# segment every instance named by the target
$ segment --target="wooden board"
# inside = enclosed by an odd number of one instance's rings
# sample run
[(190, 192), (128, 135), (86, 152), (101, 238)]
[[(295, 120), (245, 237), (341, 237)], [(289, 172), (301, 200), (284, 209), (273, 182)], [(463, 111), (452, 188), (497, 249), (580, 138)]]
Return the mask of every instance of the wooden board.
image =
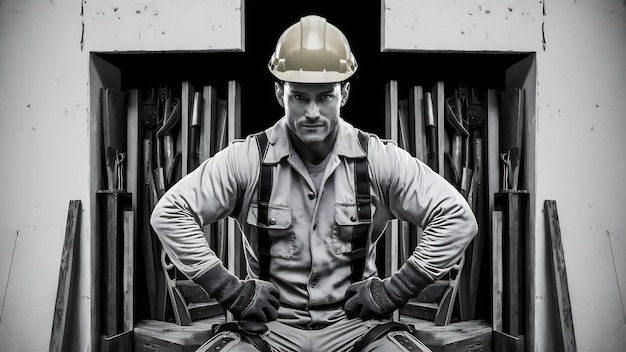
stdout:
[(434, 113), (436, 119), (438, 143), (437, 148), (438, 166), (439, 174), (443, 176), (444, 174), (444, 165), (445, 143), (445, 90), (444, 82), (438, 81), (432, 86), (432, 94)]
[(546, 228), (546, 234), (549, 238), (549, 242), (551, 245), (551, 249), (556, 295), (558, 299), (558, 306), (561, 335), (565, 352), (576, 352), (576, 344), (571, 306), (567, 278), (567, 274), (561, 235), (560, 226), (556, 201), (554, 200), (545, 200), (544, 205)]
[(481, 320), (471, 320), (453, 323), (443, 326), (435, 326), (433, 322), (423, 320), (414, 318), (403, 318), (402, 322), (410, 324), (415, 328), (414, 335), (434, 352), (463, 352), (470, 351), (474, 352), (491, 350), (491, 345), (492, 329), (488, 322)]
[(519, 191), (515, 192), (499, 192), (494, 195), (494, 209), (503, 211), (503, 270), (504, 274), (503, 285), (504, 289), (503, 306), (503, 325), (502, 332), (515, 336), (524, 335), (526, 318), (525, 309), (525, 258), (524, 237), (526, 233), (525, 227), (526, 223), (528, 193)]
[(191, 326), (181, 326), (168, 322), (152, 320), (145, 320), (139, 321), (135, 327), (134, 336), (135, 352), (193, 352), (213, 335), (211, 328), (213, 324), (223, 322), (224, 318), (215, 318), (191, 322)]
[(134, 268), (135, 246), (135, 234), (134, 227), (135, 225), (134, 210), (124, 210), (123, 215), (123, 246), (122, 271), (123, 275), (122, 280), (122, 292), (123, 320), (122, 327), (123, 331), (131, 331), (134, 326), (134, 284), (135, 272)]
[(413, 135), (415, 155), (418, 159), (425, 163), (427, 162), (426, 158), (427, 146), (426, 142), (423, 106), (423, 86), (413, 86), (409, 92), (409, 110), (410, 118), (413, 128)]
[(133, 332), (134, 331), (130, 330), (113, 336), (102, 336), (101, 347), (101, 352), (133, 352)]
[(124, 211), (130, 209), (130, 196), (127, 192), (101, 191), (97, 193), (99, 204), (99, 210), (103, 217), (101, 232), (104, 240), (102, 244), (102, 260), (100, 264), (103, 269), (103, 304), (101, 312), (106, 317), (103, 319), (102, 334), (105, 336), (111, 336), (116, 335), (122, 332), (123, 312), (123, 289), (122, 285), (123, 277), (123, 245)]
[(503, 320), (503, 276), (502, 231), (502, 211), (493, 211), (492, 218), (492, 243), (491, 250), (492, 257), (491, 261), (492, 265), (492, 323), (494, 330), (502, 331), (503, 327), (502, 318)]
[(77, 246), (75, 246), (76, 239), (79, 235), (80, 227), (80, 217), (82, 209), (82, 204), (80, 200), (70, 200), (68, 210), (66, 223), (65, 238), (62, 252), (56, 300), (52, 327), (52, 331), (50, 343), (50, 352), (58, 352), (67, 350), (63, 343), (67, 321), (68, 304), (70, 296), (70, 291), (73, 283), (74, 271), (74, 258)]
[(203, 109), (201, 125), (200, 142), (200, 163), (212, 156), (215, 152), (212, 148), (215, 132), (215, 125), (217, 106), (217, 91), (215, 87), (208, 85), (204, 86), (202, 91), (203, 95)]
[(189, 162), (189, 133), (190, 121), (192, 116), (194, 93), (194, 87), (189, 81), (183, 81), (181, 89), (181, 150), (182, 156), (181, 160), (182, 172), (182, 176), (187, 175)]
[(524, 336), (514, 336), (498, 331), (493, 330), (493, 341), (494, 351), (519, 352), (525, 352), (525, 341)]

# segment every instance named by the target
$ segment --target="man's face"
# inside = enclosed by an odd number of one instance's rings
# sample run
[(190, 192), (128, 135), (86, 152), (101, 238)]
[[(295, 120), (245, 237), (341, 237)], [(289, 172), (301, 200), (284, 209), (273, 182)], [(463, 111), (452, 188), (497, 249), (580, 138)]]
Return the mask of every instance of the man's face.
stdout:
[(335, 132), (340, 114), (340, 110), (347, 100), (349, 89), (349, 84), (331, 83), (321, 83), (317, 84), (284, 82), (275, 84), (275, 91), (279, 104), (284, 108), (290, 130), (305, 144), (322, 142)]

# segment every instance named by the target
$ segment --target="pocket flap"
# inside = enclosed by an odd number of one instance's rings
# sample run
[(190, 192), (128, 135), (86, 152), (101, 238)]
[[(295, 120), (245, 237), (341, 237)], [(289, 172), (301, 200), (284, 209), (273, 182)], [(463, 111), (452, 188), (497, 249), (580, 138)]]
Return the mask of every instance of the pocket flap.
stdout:
[(356, 205), (336, 204), (335, 207), (335, 220), (338, 225), (351, 226), (362, 224), (371, 224), (371, 218), (358, 220), (358, 211)]
[(247, 223), (252, 226), (263, 227), (271, 229), (288, 229), (291, 225), (292, 218), (291, 213), (291, 209), (287, 207), (273, 206), (270, 205), (268, 208), (268, 225), (257, 224), (258, 204), (251, 204), (247, 216)]

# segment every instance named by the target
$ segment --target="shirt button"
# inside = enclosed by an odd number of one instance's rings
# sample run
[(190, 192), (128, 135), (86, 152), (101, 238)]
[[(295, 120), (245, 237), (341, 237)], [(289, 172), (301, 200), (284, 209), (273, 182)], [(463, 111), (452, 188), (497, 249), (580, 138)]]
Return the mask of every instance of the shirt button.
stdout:
[(310, 200), (313, 200), (315, 198), (315, 194), (313, 192), (309, 192), (308, 195), (307, 195)]
[(350, 219), (352, 222), (356, 222), (358, 219), (356, 215), (352, 215)]
[(270, 219), (269, 220), (269, 224), (271, 225), (275, 225), (276, 223), (276, 219), (272, 218)]

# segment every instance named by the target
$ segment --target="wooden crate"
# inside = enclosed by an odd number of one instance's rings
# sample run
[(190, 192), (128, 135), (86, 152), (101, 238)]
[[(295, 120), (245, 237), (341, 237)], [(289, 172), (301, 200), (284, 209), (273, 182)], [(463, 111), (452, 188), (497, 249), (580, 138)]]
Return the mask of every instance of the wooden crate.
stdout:
[(436, 326), (433, 321), (428, 321), (415, 318), (403, 317), (402, 322), (413, 325), (415, 329), (414, 334), (421, 341), (434, 352), (491, 352), (492, 329), (488, 322), (481, 320), (471, 320), (453, 323), (443, 326)]
[(153, 320), (143, 320), (137, 323), (134, 330), (134, 334), (135, 352), (193, 352), (209, 339), (213, 335), (211, 328), (213, 324), (223, 322), (223, 317), (195, 321), (189, 326), (182, 326), (169, 322)]

